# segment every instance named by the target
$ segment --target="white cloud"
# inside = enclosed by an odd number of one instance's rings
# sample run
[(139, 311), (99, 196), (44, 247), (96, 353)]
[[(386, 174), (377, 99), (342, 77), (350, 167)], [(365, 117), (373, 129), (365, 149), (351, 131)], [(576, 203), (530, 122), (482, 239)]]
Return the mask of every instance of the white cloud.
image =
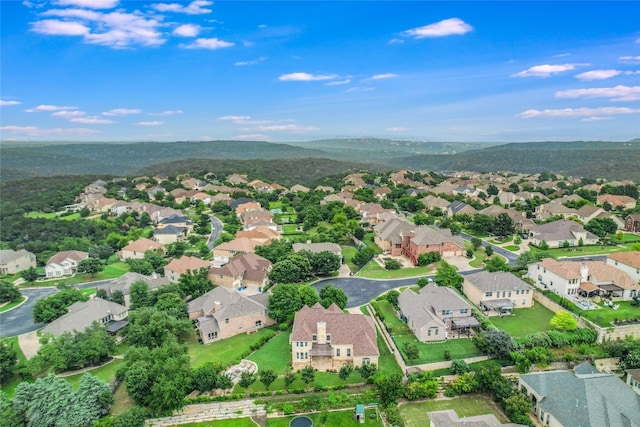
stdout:
[(168, 110), (158, 113), (149, 113), (150, 116), (169, 116), (174, 115), (181, 114), (184, 112), (181, 110)]
[(135, 123), (136, 125), (141, 126), (158, 126), (163, 124), (163, 122), (161, 121), (143, 121), (141, 122)]
[(102, 115), (109, 116), (120, 116), (136, 114), (140, 114), (142, 111), (139, 109), (116, 108), (102, 113)]
[(316, 131), (318, 130), (318, 128), (309, 126), (302, 126), (294, 124), (289, 124), (285, 125), (280, 125), (258, 126), (256, 130), (263, 131), (290, 132), (291, 133), (304, 133)]
[(266, 135), (262, 134), (243, 134), (241, 135), (237, 135), (230, 138), (232, 140), (257, 141), (263, 141), (271, 139)]
[(338, 76), (333, 74), (327, 75), (319, 74), (315, 74), (317, 75), (301, 72), (294, 72), (296, 73), (285, 74), (280, 76), (278, 80), (285, 81), (314, 81), (331, 80), (337, 78)]
[(640, 86), (631, 86), (617, 85), (619, 86), (604, 88), (590, 88), (569, 90), (559, 91), (554, 94), (558, 98), (608, 98), (613, 101), (633, 101), (640, 100)]
[(158, 11), (163, 12), (185, 13), (186, 14), (194, 15), (211, 13), (213, 11), (205, 7), (210, 6), (214, 3), (212, 1), (202, 0), (196, 0), (186, 5), (175, 3), (164, 3), (152, 4), (152, 8)]
[(367, 92), (375, 90), (375, 88), (373, 87), (353, 87), (346, 90), (345, 93), (363, 92)]
[(179, 46), (186, 49), (208, 49), (213, 50), (230, 47), (234, 46), (234, 43), (221, 40), (214, 38), (197, 38), (193, 43), (189, 44), (183, 44)]
[(32, 31), (42, 34), (53, 35), (66, 35), (70, 36), (79, 35), (88, 35), (90, 30), (87, 26), (77, 22), (70, 22), (53, 19), (44, 19), (46, 20), (37, 21), (32, 23)]
[(377, 80), (394, 78), (398, 77), (397, 74), (391, 73), (387, 73), (383, 74), (378, 74), (373, 76), (368, 79), (370, 80)]
[(100, 132), (92, 129), (82, 128), (59, 128), (45, 129), (32, 126), (1, 126), (0, 131), (8, 132), (14, 135), (18, 135), (32, 137), (56, 137), (75, 136), (86, 136), (100, 133)]
[(65, 118), (71, 118), (85, 116), (86, 114), (85, 112), (77, 110), (61, 110), (55, 112), (51, 114), (52, 117)]
[(607, 70), (594, 70), (581, 73), (575, 76), (581, 80), (602, 80), (614, 77), (621, 74), (622, 72), (618, 70), (611, 69)]
[(607, 117), (593, 116), (586, 118), (580, 120), (583, 122), (590, 122), (606, 120), (610, 120), (613, 118), (611, 117)]
[(72, 6), (88, 8), (93, 9), (110, 9), (115, 7), (119, 2), (119, 0), (55, 0), (54, 4), (62, 6)]
[(417, 39), (432, 37), (440, 37), (452, 35), (463, 35), (473, 30), (473, 27), (458, 18), (450, 18), (435, 23), (411, 29), (403, 32), (402, 34)]
[(640, 56), (622, 56), (618, 58), (618, 60), (623, 61), (630, 61), (635, 62), (640, 61)]
[(200, 26), (192, 24), (184, 24), (177, 27), (173, 30), (173, 34), (178, 36), (187, 37), (195, 37), (199, 34), (200, 30)]
[(12, 100), (0, 100), (0, 106), (10, 106), (22, 104), (18, 101)]
[(333, 81), (326, 83), (325, 84), (325, 85), (330, 86), (343, 85), (351, 83), (351, 79), (347, 78), (347, 79), (337, 81)]
[(242, 66), (255, 65), (265, 61), (268, 58), (263, 56), (259, 58), (254, 60), (244, 61), (238, 61), (233, 64), (236, 66)]
[(562, 54), (557, 54), (553, 56), (557, 58), (563, 57), (566, 57), (572, 55), (569, 53), (560, 53)]
[(539, 110), (531, 109), (523, 112), (517, 115), (518, 117), (523, 118), (548, 117), (595, 117), (628, 114), (640, 113), (640, 109), (635, 109), (623, 107), (601, 107), (597, 108), (579, 108), (551, 109)]
[(79, 117), (70, 119), (70, 121), (75, 123), (90, 124), (108, 124), (115, 123), (114, 121), (97, 117), (98, 116), (89, 116), (87, 117)]
[(405, 42), (404, 40), (395, 38), (390, 40), (389, 39), (389, 44), (401, 44)]
[(403, 132), (408, 130), (408, 128), (402, 127), (390, 127), (385, 129), (388, 131), (393, 132)]
[(227, 121), (231, 121), (235, 123), (241, 124), (242, 123), (247, 123), (245, 122), (251, 119), (251, 117), (249, 116), (242, 116), (226, 115), (228, 116), (223, 116), (218, 118), (218, 120)]
[(581, 65), (589, 65), (587, 64), (559, 64), (555, 65), (545, 64), (543, 65), (539, 65), (533, 66), (528, 69), (512, 75), (516, 77), (528, 77), (532, 76), (539, 77), (548, 77), (552, 75), (572, 70)]
[(34, 108), (25, 110), (25, 112), (31, 112), (54, 111), (58, 111), (75, 110), (79, 108), (75, 106), (59, 106), (53, 105), (41, 104)]

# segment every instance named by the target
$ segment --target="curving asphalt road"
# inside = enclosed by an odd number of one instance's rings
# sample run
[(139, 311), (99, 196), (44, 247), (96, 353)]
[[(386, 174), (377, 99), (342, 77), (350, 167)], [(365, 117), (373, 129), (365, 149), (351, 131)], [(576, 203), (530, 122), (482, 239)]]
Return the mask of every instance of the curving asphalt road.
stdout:
[(207, 246), (211, 251), (214, 247), (214, 244), (220, 235), (223, 230), (223, 225), (221, 221), (217, 218), (211, 214), (210, 220), (212, 227), (212, 231), (207, 242)]

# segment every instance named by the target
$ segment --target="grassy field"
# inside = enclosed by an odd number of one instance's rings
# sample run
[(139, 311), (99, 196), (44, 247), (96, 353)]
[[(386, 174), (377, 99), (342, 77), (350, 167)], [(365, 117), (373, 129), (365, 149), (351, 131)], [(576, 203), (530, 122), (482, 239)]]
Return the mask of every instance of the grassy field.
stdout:
[(122, 382), (115, 391), (114, 396), (114, 402), (110, 410), (110, 414), (115, 416), (121, 414), (131, 408), (134, 404), (133, 400), (129, 396), (126, 391), (126, 382)]
[(343, 255), (344, 263), (346, 263), (352, 271), (357, 271), (358, 267), (352, 262), (353, 257), (355, 256), (357, 252), (357, 248), (353, 246), (349, 245), (341, 245), (342, 255)]
[(640, 236), (634, 234), (628, 233), (623, 233), (623, 238), (620, 240), (618, 240), (616, 235), (611, 235), (610, 233), (607, 237), (607, 238), (614, 242), (623, 243), (629, 243), (640, 242)]
[(255, 362), (258, 365), (259, 371), (265, 368), (273, 370), (279, 375), (283, 375), (290, 365), (291, 359), (291, 346), (288, 341), (290, 333), (289, 331), (285, 331), (273, 338), (262, 347), (252, 354), (248, 359)]
[(514, 316), (494, 317), (490, 318), (491, 322), (498, 328), (503, 330), (512, 336), (516, 337), (530, 334), (541, 331), (551, 330), (550, 321), (554, 313), (541, 304), (535, 304), (530, 308), (513, 309)]
[(493, 414), (503, 423), (509, 421), (490, 398), (480, 395), (473, 395), (475, 396), (457, 397), (449, 400), (431, 401), (404, 404), (400, 406), (400, 414), (404, 421), (406, 427), (430, 427), (430, 422), (427, 412), (453, 409), (461, 417), (473, 416), (487, 414)]
[[(89, 371), (91, 374), (108, 383), (115, 378), (115, 374), (118, 368), (119, 368), (124, 364), (124, 360), (120, 359), (115, 359), (111, 361), (111, 362), (96, 369)], [(76, 389), (79, 387), (83, 372), (75, 375), (63, 377), (66, 381)]]
[[(566, 257), (577, 257), (589, 255), (596, 255), (609, 254), (615, 252), (628, 251), (633, 249), (633, 243), (629, 243), (625, 244), (621, 244), (612, 246), (600, 245), (595, 245), (579, 247), (561, 248), (553, 248), (548, 251), (550, 255), (557, 258)], [(537, 251), (538, 249), (530, 244), (529, 247), (530, 250)]]
[(58, 214), (54, 212), (47, 213), (39, 211), (33, 211), (25, 214), (26, 218), (41, 218), (50, 219), (55, 218), (59, 215)]
[[(328, 412), (328, 417), (326, 422), (324, 425), (332, 427), (367, 426), (383, 426), (382, 421), (377, 418), (371, 419), (369, 414), (376, 414), (375, 409), (367, 409), (365, 412), (365, 423), (362, 424), (354, 418), (354, 409), (350, 409), (345, 411), (334, 411)], [(267, 419), (267, 427), (289, 427), (289, 423), (296, 416), (288, 416), (290, 417), (274, 418)], [(314, 426), (322, 426), (319, 413), (318, 413), (304, 415), (312, 420)]]
[(228, 366), (234, 363), (234, 361), (239, 360), (242, 354), (249, 350), (250, 346), (256, 343), (263, 337), (272, 337), (276, 334), (272, 329), (263, 328), (252, 334), (242, 334), (209, 344), (205, 345), (198, 342), (197, 337), (195, 333), (186, 343), (191, 359), (191, 365), (195, 368), (200, 366), (207, 362), (214, 362), (220, 363), (224, 366)]
[[(15, 394), (15, 390), (22, 381), (16, 377), (14, 380), (8, 383), (2, 385), (1, 389), (9, 398), (13, 398)], [(18, 341), (18, 336), (15, 337), (3, 338), (3, 341), (6, 341), (9, 345), (17, 350), (18, 363), (26, 361), (26, 358), (23, 353), (19, 346)]]
[(430, 265), (422, 267), (406, 267), (396, 270), (387, 270), (382, 267), (375, 261), (371, 261), (358, 272), (357, 276), (372, 279), (396, 279), (412, 277), (420, 277), (434, 274), (435, 270), (434, 266)]
[(610, 327), (612, 322), (616, 319), (620, 320), (640, 318), (640, 306), (632, 306), (630, 301), (622, 301), (614, 303), (620, 306), (617, 310), (604, 306), (601, 302), (599, 305), (600, 309), (584, 310), (581, 312), (581, 316), (590, 320), (602, 327)]
[(182, 427), (255, 427), (258, 425), (248, 417), (243, 418), (239, 418), (224, 420), (207, 421), (198, 423), (181, 424)]
[(23, 303), (26, 299), (26, 297), (22, 296), (16, 301), (1, 306), (0, 309), (0, 313), (7, 311)]
[(71, 286), (89, 282), (112, 279), (119, 277), (129, 271), (130, 267), (126, 262), (118, 261), (106, 266), (102, 272), (98, 273), (93, 277), (86, 274), (75, 274), (74, 276), (40, 281), (35, 282), (33, 285), (29, 284), (28, 286), (52, 286), (67, 285)]
[(515, 245), (507, 245), (502, 247), (504, 249), (513, 252), (517, 252), (520, 248), (519, 246)]

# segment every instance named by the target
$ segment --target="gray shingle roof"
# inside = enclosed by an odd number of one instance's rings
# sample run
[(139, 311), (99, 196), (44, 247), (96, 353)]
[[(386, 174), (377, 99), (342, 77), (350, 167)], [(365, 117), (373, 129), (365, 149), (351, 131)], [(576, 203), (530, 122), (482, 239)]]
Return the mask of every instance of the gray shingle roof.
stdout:
[(484, 292), (490, 291), (531, 290), (531, 286), (511, 273), (505, 272), (497, 272), (493, 273), (486, 271), (482, 271), (468, 275), (464, 277), (477, 288)]

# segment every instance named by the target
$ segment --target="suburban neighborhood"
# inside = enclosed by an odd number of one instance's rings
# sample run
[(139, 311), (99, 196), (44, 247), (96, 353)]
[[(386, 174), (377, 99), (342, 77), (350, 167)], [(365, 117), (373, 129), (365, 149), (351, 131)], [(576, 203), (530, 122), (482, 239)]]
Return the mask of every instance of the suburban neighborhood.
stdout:
[[(639, 186), (629, 181), (586, 180), (546, 174), (403, 171), (383, 172), (358, 171), (318, 183), (302, 182), (286, 186), (255, 175), (210, 173), (104, 178), (85, 183), (71, 200), (16, 215), (14, 230), (33, 222), (57, 224), (59, 231), (46, 235), (3, 234), (0, 264), (3, 302), (0, 306), (3, 402), (22, 402), (35, 384), (81, 384), (92, 379), (106, 395), (90, 425), (195, 425), (250, 418), (260, 426), (283, 425), (298, 416), (313, 417), (321, 426), (353, 421), (367, 425), (442, 426), (640, 426), (640, 277)], [(474, 399), (477, 411), (463, 410)], [(40, 405), (33, 396), (28, 405)]]

